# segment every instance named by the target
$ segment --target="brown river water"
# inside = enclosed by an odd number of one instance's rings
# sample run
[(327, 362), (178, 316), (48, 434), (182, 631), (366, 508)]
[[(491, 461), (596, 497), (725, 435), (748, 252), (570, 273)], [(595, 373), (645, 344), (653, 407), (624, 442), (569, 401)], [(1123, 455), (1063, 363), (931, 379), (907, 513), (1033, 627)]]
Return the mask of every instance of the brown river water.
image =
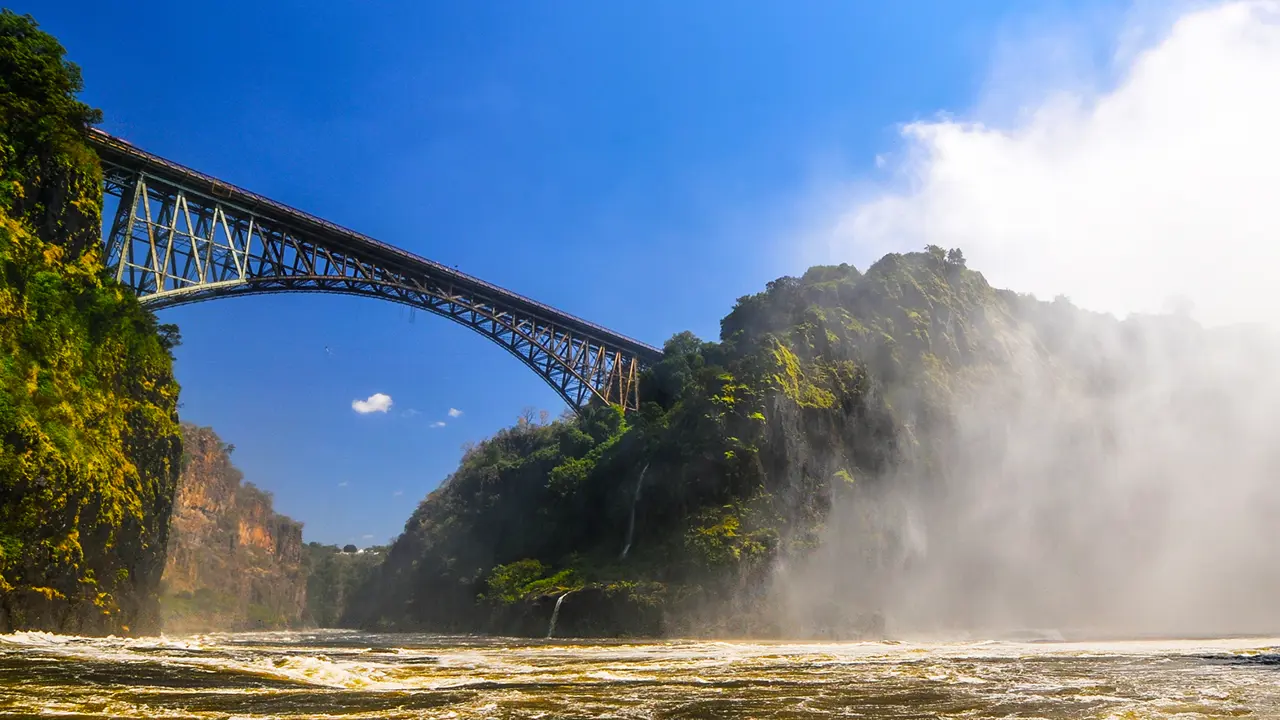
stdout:
[(832, 718), (1139, 718), (1280, 717), (1280, 639), (1245, 639), (1113, 642), (939, 642), (797, 643), (684, 641), (617, 642), (365, 634), (340, 631), (208, 635), (142, 639), (91, 639), (35, 633), (0, 634), (0, 717), (117, 718)]

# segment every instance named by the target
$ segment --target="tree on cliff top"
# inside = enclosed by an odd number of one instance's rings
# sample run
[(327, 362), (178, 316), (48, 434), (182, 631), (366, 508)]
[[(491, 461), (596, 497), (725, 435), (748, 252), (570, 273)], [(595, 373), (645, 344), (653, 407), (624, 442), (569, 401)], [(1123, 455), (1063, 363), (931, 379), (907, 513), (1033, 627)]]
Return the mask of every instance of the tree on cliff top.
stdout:
[(84, 145), (83, 134), (90, 125), (101, 121), (101, 113), (76, 98), (82, 87), (80, 68), (65, 59), (63, 49), (56, 39), (40, 30), (33, 18), (0, 10), (0, 139), (0, 203), (9, 208), (14, 216), (29, 223), (42, 238), (67, 247), (73, 257), (96, 245), (99, 232), (101, 172), (93, 152)]

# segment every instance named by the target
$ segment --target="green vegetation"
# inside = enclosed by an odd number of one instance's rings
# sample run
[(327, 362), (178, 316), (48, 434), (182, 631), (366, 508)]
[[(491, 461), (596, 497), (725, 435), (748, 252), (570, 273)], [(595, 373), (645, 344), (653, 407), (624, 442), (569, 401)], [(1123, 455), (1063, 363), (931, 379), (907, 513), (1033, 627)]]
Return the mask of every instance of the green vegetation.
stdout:
[(356, 590), (364, 585), (375, 568), (385, 559), (386, 547), (371, 547), (359, 552), (353, 545), (342, 547), (311, 542), (304, 547), (303, 563), (307, 574), (306, 589), (306, 614), (310, 622), (319, 627), (338, 627), (342, 616)]
[(0, 10), (0, 203), (7, 215), (44, 241), (62, 246), (73, 259), (96, 246), (100, 230), (101, 172), (96, 156), (84, 143), (84, 130), (101, 119), (101, 113), (76, 99), (82, 87), (80, 68), (64, 59), (64, 51), (55, 38), (39, 30), (32, 18)]
[(171, 630), (176, 626), (183, 626), (189, 621), (202, 621), (207, 622), (209, 618), (221, 618), (234, 615), (239, 609), (239, 599), (233, 594), (220, 592), (205, 586), (192, 591), (183, 591), (175, 593), (165, 593), (160, 596), (161, 611), (165, 626)]
[(552, 575), (548, 575), (549, 569), (538, 560), (526, 559), (493, 568), (486, 582), (488, 591), (479, 598), (505, 605), (510, 605), (530, 596), (551, 593), (560, 593), (580, 588), (583, 584), (572, 569), (562, 570)]
[[(1006, 299), (966, 266), (961, 252), (929, 247), (925, 252), (887, 256), (863, 273), (848, 265), (811, 268), (803, 277), (776, 279), (762, 293), (742, 298), (722, 322), (720, 342), (708, 344), (685, 332), (666, 342), (664, 359), (644, 374), (642, 409), (625, 417), (614, 407), (591, 407), (577, 418), (538, 423), (526, 419), (467, 451), (457, 471), (421, 504), (344, 620), (361, 626), (470, 630), (494, 626), (502, 608), (578, 589), (669, 609), (668, 627), (681, 627), (682, 618), (735, 602), (749, 616), (750, 594), (781, 557), (800, 556), (813, 548), (833, 501), (859, 493), (865, 479), (883, 477), (913, 451), (910, 437), (944, 421), (951, 385), (971, 367), (985, 362), (980, 341), (1014, 319)], [(634, 504), (635, 522), (629, 552), (623, 557)], [(629, 632), (624, 622), (604, 632)]]
[(28, 18), (0, 11), (0, 629), (28, 627), (84, 632), (127, 632), (156, 627), (156, 593), (163, 562), (169, 512), (181, 451), (176, 413), (178, 388), (172, 376), (170, 351), (177, 341), (176, 329), (158, 325), (127, 291), (105, 277), (98, 252), (101, 205), (101, 168), (84, 135), (99, 113), (75, 99), (80, 87), (79, 69), (63, 59), (63, 49)]

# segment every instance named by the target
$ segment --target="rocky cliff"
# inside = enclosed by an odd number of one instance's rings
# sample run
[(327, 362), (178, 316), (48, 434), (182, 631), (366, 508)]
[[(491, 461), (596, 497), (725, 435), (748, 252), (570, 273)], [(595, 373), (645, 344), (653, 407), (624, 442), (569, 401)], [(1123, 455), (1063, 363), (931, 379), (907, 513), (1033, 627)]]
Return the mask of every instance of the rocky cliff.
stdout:
[(306, 589), (301, 524), (274, 511), (270, 494), (242, 480), (242, 474), (231, 462), (232, 447), (222, 442), (212, 429), (182, 424), (186, 460), (178, 485), (169, 537), (167, 562), (164, 569), (162, 602), (164, 628), (168, 632), (184, 632), (295, 627), (305, 623)]

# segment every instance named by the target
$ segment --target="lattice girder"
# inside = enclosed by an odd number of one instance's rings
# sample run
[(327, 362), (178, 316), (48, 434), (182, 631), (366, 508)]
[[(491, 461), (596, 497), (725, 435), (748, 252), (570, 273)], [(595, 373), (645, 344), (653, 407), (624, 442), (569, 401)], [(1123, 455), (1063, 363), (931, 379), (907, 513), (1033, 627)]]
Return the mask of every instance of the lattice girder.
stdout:
[(422, 309), (460, 323), (496, 342), (543, 378), (574, 410), (580, 410), (594, 399), (636, 410), (640, 402), (639, 373), (662, 355), (659, 350), (492, 285), (149, 154), (102, 133), (93, 135), (104, 165), (104, 193), (119, 200), (105, 239), (107, 263), (120, 281), (133, 289), (145, 303), (157, 309), (220, 297), (277, 292), (326, 292), (376, 297)]

